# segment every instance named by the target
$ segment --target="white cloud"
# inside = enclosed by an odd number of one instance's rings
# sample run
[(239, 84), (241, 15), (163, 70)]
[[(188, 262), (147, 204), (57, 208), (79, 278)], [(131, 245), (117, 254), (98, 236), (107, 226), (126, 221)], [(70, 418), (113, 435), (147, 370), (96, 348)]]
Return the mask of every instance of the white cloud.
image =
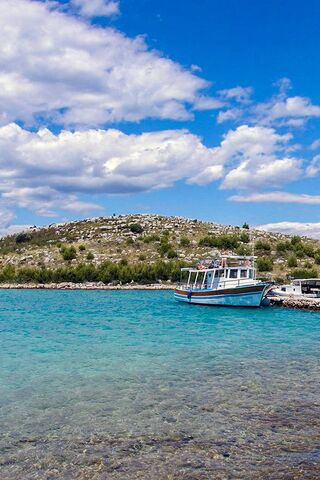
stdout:
[(7, 227), (12, 221), (15, 217), (15, 216), (12, 212), (1, 206), (0, 207), (0, 229)]
[[(224, 179), (221, 186), (226, 189), (232, 189), (255, 188), (258, 186), (270, 186), (274, 187), (291, 181), (296, 179), (301, 175), (300, 160), (283, 155), (288, 142), (291, 138), (290, 134), (282, 135), (278, 134), (274, 129), (260, 126), (251, 127), (243, 125), (234, 130), (230, 130), (224, 137), (219, 147), (213, 148), (213, 166), (220, 165), (224, 167)], [(207, 183), (211, 181), (210, 166), (199, 175), (202, 181), (207, 177)]]
[[(154, 50), (149, 50), (142, 36), (132, 39), (113, 29), (95, 26), (75, 17), (54, 9), (55, 2), (45, 3), (27, 0), (0, 0), (0, 125), (19, 120), (29, 125), (55, 123), (67, 126), (99, 126), (108, 122), (135, 121), (149, 117), (180, 120), (192, 117), (192, 105), (202, 101), (201, 90), (208, 86), (207, 82)], [(90, 1), (82, 4), (93, 5)]]
[(258, 104), (254, 108), (253, 113), (257, 120), (258, 121), (266, 123), (280, 122), (281, 125), (296, 126), (300, 126), (304, 124), (307, 119), (320, 117), (320, 106), (313, 105), (309, 98), (299, 96), (287, 97), (280, 95), (267, 102)]
[(292, 234), (310, 237), (313, 238), (320, 239), (320, 223), (308, 223), (294, 222), (284, 221), (286, 222), (272, 223), (258, 226), (257, 229), (259, 229), (271, 232), (276, 232), (286, 234)]
[(220, 90), (218, 93), (221, 97), (228, 100), (232, 99), (239, 103), (249, 103), (250, 101), (250, 97), (253, 91), (252, 87), (244, 87), (238, 86), (228, 89)]
[(223, 103), (221, 100), (205, 96), (199, 96), (195, 101), (193, 105), (195, 110), (199, 110), (200, 111), (205, 110), (209, 110), (221, 108), (225, 105)]
[(0, 205), (0, 238), (7, 235), (13, 234), (18, 232), (29, 228), (31, 226), (27, 225), (12, 225), (12, 221), (14, 220), (15, 216), (15, 214), (7, 209), (7, 208)]
[(119, 1), (109, 0), (71, 0), (71, 5), (78, 9), (80, 14), (87, 17), (104, 16), (109, 16), (114, 15), (119, 13)]
[(32, 226), (30, 225), (25, 225), (13, 224), (6, 227), (2, 227), (0, 223), (0, 238), (10, 235), (13, 235), (18, 233), (21, 232), (29, 230)]
[(311, 145), (310, 148), (311, 150), (315, 150), (319, 149), (320, 145), (320, 139), (315, 140)]
[(223, 111), (221, 111), (218, 113), (217, 120), (218, 123), (222, 123), (226, 121), (235, 120), (239, 119), (242, 115), (242, 110), (238, 108), (230, 108), (230, 109)]
[(269, 192), (253, 193), (246, 195), (234, 195), (228, 199), (237, 202), (244, 202), (248, 203), (263, 202), (289, 203), (294, 203), (315, 205), (320, 204), (320, 195), (296, 194), (288, 192), (274, 191), (276, 192)]
[(56, 215), (55, 208), (82, 211), (97, 208), (96, 204), (79, 201), (77, 194), (125, 194), (167, 187), (172, 185), (177, 181), (193, 177), (210, 165), (214, 165), (213, 150), (204, 146), (198, 137), (183, 130), (162, 131), (137, 135), (127, 135), (116, 129), (78, 131), (73, 133), (64, 131), (56, 135), (44, 128), (36, 133), (25, 130), (14, 123), (0, 128), (0, 175), (2, 180), (0, 184), (0, 201), (5, 202), (7, 206), (17, 206), (30, 209), (41, 215), (50, 216)]
[(312, 177), (316, 176), (320, 171), (320, 155), (316, 155), (311, 161), (306, 170), (306, 172), (307, 176)]

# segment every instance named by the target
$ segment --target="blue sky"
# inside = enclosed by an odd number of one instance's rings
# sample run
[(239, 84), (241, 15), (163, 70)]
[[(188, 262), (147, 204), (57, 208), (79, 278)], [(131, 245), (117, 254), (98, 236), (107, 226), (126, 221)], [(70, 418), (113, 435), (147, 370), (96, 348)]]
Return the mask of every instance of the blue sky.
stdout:
[(44, 224), (91, 216), (138, 212), (178, 215), (237, 225), (246, 221), (253, 225), (264, 225), (266, 229), (320, 236), (320, 98), (319, 85), (320, 71), (319, 2), (311, 0), (255, 2), (247, 0), (210, 0), (177, 2), (146, 0), (75, 0), (56, 2), (24, 0), (0, 1), (2, 14), (0, 21), (0, 145), (1, 156), (0, 211), (0, 231), (12, 230), (12, 225)]

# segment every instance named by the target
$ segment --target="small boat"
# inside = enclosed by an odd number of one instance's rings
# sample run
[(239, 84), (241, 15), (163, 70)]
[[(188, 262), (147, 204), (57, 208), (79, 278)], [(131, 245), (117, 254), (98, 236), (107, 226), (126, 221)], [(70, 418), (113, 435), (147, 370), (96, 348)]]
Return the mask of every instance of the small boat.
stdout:
[(293, 280), (290, 284), (282, 285), (276, 287), (271, 289), (268, 293), (269, 296), (290, 297), (320, 298), (320, 278), (315, 278), (311, 279), (299, 279)]
[(256, 270), (254, 264), (256, 257), (252, 256), (223, 256), (219, 259), (198, 264), (195, 268), (182, 268), (180, 282), (175, 291), (174, 296), (177, 301), (193, 304), (220, 306), (251, 307), (259, 307), (263, 304), (266, 290), (271, 284), (256, 279)]

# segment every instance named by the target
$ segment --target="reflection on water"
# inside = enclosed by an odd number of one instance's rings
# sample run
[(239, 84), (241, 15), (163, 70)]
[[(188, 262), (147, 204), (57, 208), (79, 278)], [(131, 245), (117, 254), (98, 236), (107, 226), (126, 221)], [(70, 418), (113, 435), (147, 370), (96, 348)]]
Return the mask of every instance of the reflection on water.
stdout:
[(7, 479), (224, 479), (314, 479), (320, 476), (319, 433), (320, 429), (319, 370), (319, 313), (274, 309), (246, 310), (198, 307), (174, 303), (171, 292), (129, 292), (3, 291), (0, 322), (0, 479)]

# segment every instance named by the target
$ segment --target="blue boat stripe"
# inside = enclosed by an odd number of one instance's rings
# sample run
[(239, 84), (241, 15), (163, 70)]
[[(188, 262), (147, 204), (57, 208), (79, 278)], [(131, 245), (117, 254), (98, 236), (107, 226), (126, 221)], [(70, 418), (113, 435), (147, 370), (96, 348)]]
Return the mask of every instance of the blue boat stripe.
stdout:
[[(263, 293), (263, 291), (259, 291), (257, 292), (240, 293), (236, 294), (226, 294), (210, 296), (200, 296), (202, 297), (197, 296), (191, 297), (191, 300), (214, 299), (224, 297), (224, 298), (229, 297), (249, 296), (258, 295), (262, 295)], [(174, 295), (175, 297), (188, 299), (188, 296), (175, 293)]]

